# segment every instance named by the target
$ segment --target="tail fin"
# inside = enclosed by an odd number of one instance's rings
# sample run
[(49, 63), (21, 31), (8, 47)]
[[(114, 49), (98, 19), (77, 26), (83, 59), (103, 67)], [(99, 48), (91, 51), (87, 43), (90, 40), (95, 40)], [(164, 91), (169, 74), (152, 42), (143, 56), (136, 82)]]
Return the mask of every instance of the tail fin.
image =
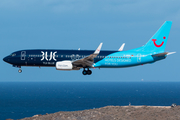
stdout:
[(158, 30), (150, 39), (144, 46), (142, 46), (139, 50), (147, 52), (156, 53), (156, 54), (159, 53), (163, 53), (165, 49), (169, 34), (172, 24), (172, 21), (165, 21), (165, 22)]

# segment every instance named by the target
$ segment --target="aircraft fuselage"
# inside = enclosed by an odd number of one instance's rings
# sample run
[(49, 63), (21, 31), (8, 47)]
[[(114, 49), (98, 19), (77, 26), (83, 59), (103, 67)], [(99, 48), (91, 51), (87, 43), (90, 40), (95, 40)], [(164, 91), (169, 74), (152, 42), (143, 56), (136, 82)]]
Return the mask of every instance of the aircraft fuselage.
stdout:
[[(73, 61), (81, 59), (91, 54), (93, 54), (94, 51), (88, 50), (47, 50), (44, 49), (40, 50), (23, 50), (15, 52), (8, 56), (4, 58), (4, 62), (5, 61), (15, 66), (46, 66), (55, 67), (57, 61), (62, 61), (66, 60)], [(151, 63), (161, 59), (163, 59), (166, 57), (162, 57), (157, 59), (155, 57), (153, 58), (150, 54), (146, 53), (143, 53), (123, 51), (119, 52), (120, 51), (101, 51), (98, 56), (97, 55), (94, 59), (94, 63), (97, 63), (93, 66), (95, 67), (110, 68), (128, 67), (131, 66), (139, 65), (147, 63)], [(85, 66), (79, 66), (78, 67), (82, 68)]]

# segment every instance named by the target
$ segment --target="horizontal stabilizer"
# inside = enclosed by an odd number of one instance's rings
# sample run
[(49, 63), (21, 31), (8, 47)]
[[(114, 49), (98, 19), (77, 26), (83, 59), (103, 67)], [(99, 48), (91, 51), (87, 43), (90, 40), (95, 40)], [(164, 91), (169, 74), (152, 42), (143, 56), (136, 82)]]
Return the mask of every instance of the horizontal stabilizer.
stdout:
[(175, 53), (177, 52), (170, 52), (166, 55), (170, 55)]
[(175, 52), (163, 52), (165, 53), (161, 53), (153, 55), (151, 56), (160, 57), (172, 54), (177, 53)]

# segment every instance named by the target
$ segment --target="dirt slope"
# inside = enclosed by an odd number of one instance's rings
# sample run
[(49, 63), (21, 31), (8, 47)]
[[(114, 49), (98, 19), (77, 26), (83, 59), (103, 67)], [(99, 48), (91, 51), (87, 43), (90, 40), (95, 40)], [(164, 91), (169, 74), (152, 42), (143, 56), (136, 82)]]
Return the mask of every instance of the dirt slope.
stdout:
[(36, 115), (32, 117), (28, 118), (20, 119), (23, 120), (180, 120), (180, 106), (177, 106), (173, 108), (169, 107), (153, 106), (108, 106), (100, 108), (87, 110), (80, 111), (66, 112), (58, 112), (53, 114), (41, 115)]

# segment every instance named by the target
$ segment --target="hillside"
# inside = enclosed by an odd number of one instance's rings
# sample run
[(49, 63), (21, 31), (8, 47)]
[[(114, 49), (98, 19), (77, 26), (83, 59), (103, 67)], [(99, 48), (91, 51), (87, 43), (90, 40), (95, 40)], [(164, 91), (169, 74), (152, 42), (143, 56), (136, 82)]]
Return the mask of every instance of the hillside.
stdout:
[(80, 111), (64, 112), (59, 112), (51, 114), (41, 115), (36, 115), (32, 117), (21, 119), (22, 120), (111, 120), (115, 119), (122, 120), (150, 120), (154, 119), (163, 120), (180, 120), (180, 106), (177, 106), (173, 108), (164, 106), (108, 106), (100, 108), (87, 110)]

